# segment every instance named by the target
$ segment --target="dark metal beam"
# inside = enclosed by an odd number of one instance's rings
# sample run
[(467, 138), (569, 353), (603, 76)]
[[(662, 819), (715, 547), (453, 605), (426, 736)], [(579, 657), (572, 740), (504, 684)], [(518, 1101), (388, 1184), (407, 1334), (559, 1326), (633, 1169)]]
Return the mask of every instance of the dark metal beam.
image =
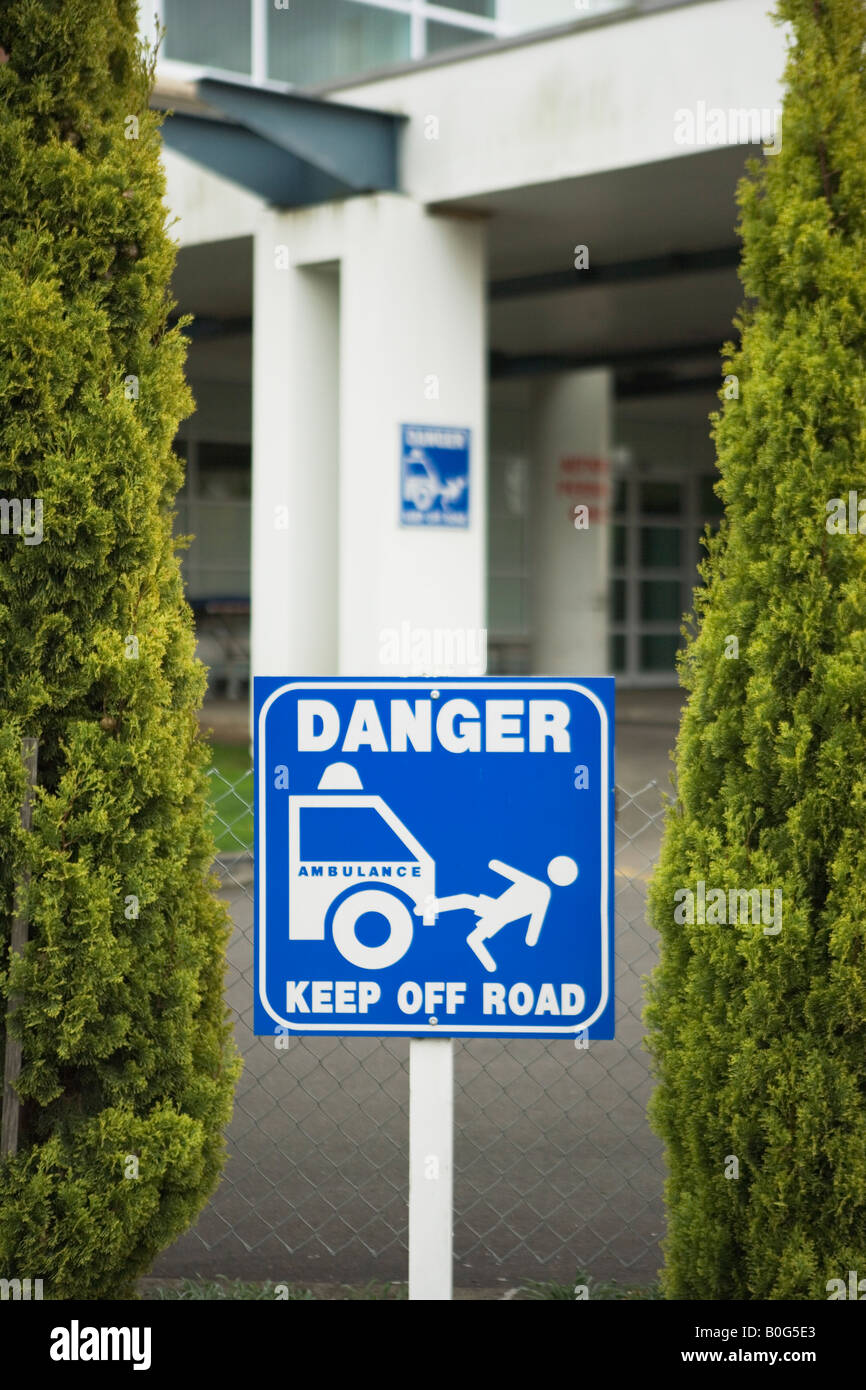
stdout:
[(284, 150), (354, 193), (397, 189), (397, 134), (408, 117), (290, 93), (279, 93), (242, 84), (207, 78), (198, 83), (198, 93), (208, 106), (261, 137), (265, 141)]
[(712, 391), (717, 392), (721, 383), (719, 374), (699, 374), (686, 377), (678, 377), (665, 373), (646, 373), (615, 380), (614, 391), (615, 398), (619, 400), (666, 394), (683, 394)]
[[(716, 388), (721, 381), (721, 369), (715, 372), (697, 371), (686, 377), (675, 376), (664, 364), (685, 363), (704, 357), (721, 358), (721, 339), (708, 342), (692, 342), (619, 353), (569, 354), (537, 354), (522, 356), (510, 356), (494, 351), (489, 354), (489, 370), (491, 378), (496, 380), (595, 367), (609, 367), (615, 372), (615, 393), (618, 399), (663, 392), (683, 392)], [(183, 331), (192, 342), (251, 335), (252, 317), (243, 316), (225, 319), (199, 315)], [(175, 314), (169, 322), (178, 321)]]
[(640, 280), (647, 280), (726, 269), (737, 268), (741, 253), (739, 246), (732, 246), (699, 252), (675, 252), (660, 256), (589, 267), (583, 270), (559, 270), (495, 281), (489, 285), (489, 295), (493, 301), (571, 291), (587, 288)]
[(707, 342), (689, 342), (664, 346), (617, 352), (569, 353), (545, 353), (518, 355), (513, 356), (494, 351), (490, 355), (491, 376), (498, 379), (596, 367), (610, 367), (619, 371), (637, 370), (663, 362), (671, 362), (698, 357), (713, 357), (720, 360), (723, 337)]
[(162, 129), (163, 140), (167, 146), (267, 200), (282, 206), (304, 206), (348, 195), (351, 190), (328, 174), (263, 138), (252, 130), (227, 122), (177, 114), (165, 120)]
[(397, 190), (398, 186), (397, 153), (399, 130), (407, 117), (315, 98), (260, 89), (248, 85), (207, 78), (196, 84), (201, 107), (167, 116), (161, 129), (166, 145), (276, 205), (284, 207), (304, 207), (365, 192)]
[[(252, 334), (252, 317), (248, 316), (226, 319), (203, 316), (194, 316), (193, 322), (184, 327), (183, 334), (193, 342), (248, 335)], [(172, 315), (169, 320), (169, 325), (173, 327), (177, 322), (180, 315)]]

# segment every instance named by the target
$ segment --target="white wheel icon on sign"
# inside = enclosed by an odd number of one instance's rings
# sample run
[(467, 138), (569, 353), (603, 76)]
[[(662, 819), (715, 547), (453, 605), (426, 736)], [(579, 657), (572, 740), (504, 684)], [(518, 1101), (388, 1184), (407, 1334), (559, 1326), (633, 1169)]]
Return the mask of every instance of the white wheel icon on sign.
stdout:
[(422, 485), (415, 489), (412, 496), (412, 500), (417, 510), (424, 512), (429, 511), (435, 500), (435, 495), (432, 487)]
[[(333, 938), (337, 948), (345, 959), (358, 968), (376, 970), (384, 969), (401, 960), (411, 946), (413, 935), (413, 919), (406, 904), (395, 894), (385, 889), (364, 887), (348, 895), (335, 910), (332, 923)], [(369, 913), (375, 913), (385, 917), (389, 925), (389, 935), (385, 941), (375, 946), (367, 946), (357, 938), (356, 927), (361, 917)]]

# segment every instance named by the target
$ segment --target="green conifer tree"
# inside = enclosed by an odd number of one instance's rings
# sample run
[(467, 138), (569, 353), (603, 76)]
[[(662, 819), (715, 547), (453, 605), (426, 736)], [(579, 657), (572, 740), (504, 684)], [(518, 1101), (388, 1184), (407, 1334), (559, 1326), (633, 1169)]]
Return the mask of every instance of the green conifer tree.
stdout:
[[(195, 1218), (218, 1181), (237, 1065), (222, 994), (228, 916), (213, 894), (203, 750), (195, 715), (205, 687), (172, 536), (173, 504), (183, 473), (171, 447), (179, 421), (193, 406), (183, 376), (185, 339), (167, 324), (175, 249), (167, 234), (157, 117), (148, 110), (153, 61), (138, 48), (136, 0), (0, 0), (0, 497), (10, 500), (8, 533), (0, 537), (0, 1048), (9, 1029), (23, 1044), (19, 1152), (0, 1163), (0, 1275), (44, 1279), (46, 1297), (125, 1297), (156, 1254)], [(38, 785), (29, 835), (17, 823), (23, 788), (20, 739), (39, 739)], [(10, 926), (24, 872), (29, 870), (29, 943), (23, 957), (10, 961)], [(30, 503), (30, 536), (15, 532), (11, 499)]]
[[(738, 377), (739, 395), (722, 390), (723, 408), (713, 419), (725, 517), (702, 568), (706, 587), (696, 595), (697, 622), (680, 661), (687, 696), (676, 751), (677, 783), (650, 897), (650, 918), (661, 934), (661, 962), (650, 987), (650, 1043), (660, 1080), (652, 1111), (668, 1160), (665, 1287), (668, 1297), (706, 1299), (825, 1299), (827, 1281), (866, 1268), (866, 536), (839, 532), (831, 500), (866, 494), (866, 11), (863, 0), (778, 0), (777, 19), (790, 27), (780, 153), (751, 162), (739, 192), (746, 305), (737, 321), (741, 345), (725, 347), (725, 371)], [(730, 900), (722, 923), (689, 921), (684, 889), (697, 893), (700, 880), (712, 888), (781, 890), (781, 931), (766, 911), (757, 925), (731, 924)]]

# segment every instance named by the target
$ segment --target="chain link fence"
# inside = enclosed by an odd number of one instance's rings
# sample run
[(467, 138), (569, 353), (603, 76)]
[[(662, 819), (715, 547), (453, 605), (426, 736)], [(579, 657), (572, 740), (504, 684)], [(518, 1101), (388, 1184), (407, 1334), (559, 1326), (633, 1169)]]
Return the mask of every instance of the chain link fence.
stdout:
[[(455, 1040), (455, 1284), (491, 1287), (529, 1280), (571, 1282), (579, 1269), (597, 1278), (644, 1284), (655, 1279), (660, 1261), (663, 1169), (660, 1144), (648, 1129), (649, 1059), (642, 1046), (642, 979), (655, 964), (654, 934), (645, 923), (646, 884), (661, 840), (662, 798), (654, 781), (635, 794), (618, 788), (615, 859), (617, 1040), (576, 1048), (572, 1041)], [(220, 845), (218, 867), (235, 926), (228, 955), (227, 997), (245, 1064), (228, 1135), (228, 1159), (221, 1185), (196, 1226), (161, 1257), (152, 1273), (163, 1277), (196, 1275), (285, 1281), (352, 1283), (405, 1280), (407, 1267), (409, 1039), (324, 1038), (257, 1039), (253, 1034), (253, 935), (252, 772), (231, 783), (214, 769), (211, 774)]]

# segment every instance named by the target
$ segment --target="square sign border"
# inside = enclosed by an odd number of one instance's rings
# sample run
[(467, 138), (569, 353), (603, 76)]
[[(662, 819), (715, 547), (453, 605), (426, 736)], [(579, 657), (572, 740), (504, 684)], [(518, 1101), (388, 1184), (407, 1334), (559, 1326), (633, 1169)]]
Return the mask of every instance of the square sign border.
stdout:
[[(382, 681), (371, 678), (303, 678), (295, 680), (279, 677), (253, 676), (255, 802), (254, 829), (255, 899), (254, 944), (255, 1003), (277, 1024), (270, 1033), (253, 1033), (264, 1038), (279, 1034), (294, 1036), (438, 1037), (445, 1040), (457, 1037), (542, 1038), (566, 1040), (584, 1035), (591, 1041), (591, 1028), (616, 1002), (611, 996), (614, 940), (611, 804), (614, 785), (613, 760), (614, 756), (612, 720), (607, 706), (597, 693), (579, 682), (533, 676), (517, 679), (484, 676), (475, 678), (441, 679), (406, 677)], [(437, 1024), (363, 1024), (305, 1023), (302, 1029), (273, 1011), (266, 996), (266, 843), (265, 826), (267, 797), (266, 714), (278, 697), (291, 691), (311, 688), (318, 691), (355, 689), (376, 690), (469, 690), (487, 686), (502, 690), (524, 691), (532, 684), (542, 689), (572, 691), (588, 698), (600, 715), (602, 769), (605, 781), (600, 843), (601, 857), (602, 998), (591, 1018), (571, 1027), (541, 1028), (537, 1023), (524, 1026)], [(275, 685), (259, 706), (256, 689), (266, 686)], [(615, 680), (611, 677), (585, 677), (589, 680), (608, 680), (615, 700)], [(612, 1030), (615, 1039), (615, 1015)]]

